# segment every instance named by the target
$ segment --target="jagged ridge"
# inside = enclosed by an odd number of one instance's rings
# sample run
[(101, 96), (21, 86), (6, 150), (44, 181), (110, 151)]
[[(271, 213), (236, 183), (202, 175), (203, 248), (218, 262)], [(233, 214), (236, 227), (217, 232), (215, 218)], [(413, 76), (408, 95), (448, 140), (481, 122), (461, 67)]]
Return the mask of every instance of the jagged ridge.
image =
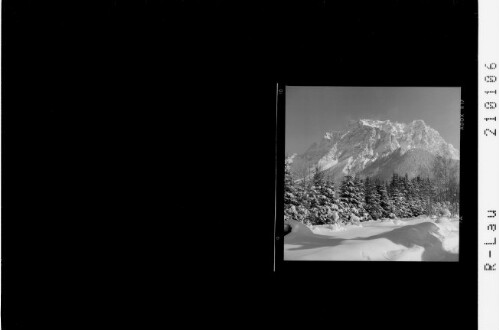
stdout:
[(422, 170), (427, 169), (433, 158), (437, 155), (441, 155), (459, 161), (459, 151), (443, 139), (437, 131), (429, 126), (422, 120), (416, 120), (408, 124), (395, 122), (367, 119), (361, 119), (350, 122), (345, 130), (327, 132), (319, 143), (312, 144), (304, 154), (294, 156), (291, 160), (291, 169), (298, 178), (311, 173), (310, 168), (314, 168), (317, 164), (337, 181), (346, 174), (366, 176), (364, 175), (386, 177), (394, 172), (407, 173), (411, 176), (419, 175)]

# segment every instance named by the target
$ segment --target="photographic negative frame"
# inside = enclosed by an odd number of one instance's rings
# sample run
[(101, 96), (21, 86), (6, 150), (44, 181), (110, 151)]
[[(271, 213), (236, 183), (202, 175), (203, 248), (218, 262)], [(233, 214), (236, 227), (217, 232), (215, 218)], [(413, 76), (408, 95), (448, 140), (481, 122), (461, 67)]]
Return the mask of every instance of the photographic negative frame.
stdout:
[[(453, 293), (450, 289), (444, 292), (461, 304), (459, 309), (476, 328), (477, 320), (477, 235), (478, 231), (477, 210), (478, 133), (477, 100), (477, 30), (476, 3), (447, 2), (437, 6), (436, 12), (442, 13), (449, 8), (448, 15), (442, 15), (441, 20), (422, 30), (411, 30), (411, 35), (420, 35), (428, 38), (425, 47), (433, 48), (437, 56), (423, 58), (418, 54), (403, 52), (401, 56), (384, 57), (389, 51), (395, 51), (396, 47), (407, 49), (406, 40), (397, 32), (386, 34), (373, 32), (382, 48), (378, 54), (370, 52), (368, 57), (358, 52), (359, 48), (355, 47), (356, 52), (341, 48), (338, 53), (328, 57), (318, 55), (314, 62), (309, 56), (283, 54), (280, 77), (276, 82), (276, 192), (274, 269), (277, 281), (284, 288), (293, 285), (295, 279), (317, 278), (346, 279), (359, 284), (367, 275), (374, 283), (383, 281), (388, 274), (401, 274), (405, 279), (390, 277), (399, 286), (404, 280), (415, 284), (414, 291), (423, 290), (428, 281), (417, 280), (437, 273), (439, 278), (449, 278), (452, 286), (467, 282)], [(460, 205), (459, 261), (450, 263), (436, 262), (331, 261), (308, 260), (304, 261), (284, 260), (284, 211), (283, 207), (285, 146), (286, 140), (286, 86), (359, 87), (455, 87), (461, 89), (460, 112), (460, 180), (461, 200), (467, 206)], [(430, 37), (431, 31), (438, 35), (444, 28), (446, 34), (455, 44), (454, 51), (440, 47), (436, 38)], [(380, 20), (410, 7), (391, 4), (381, 8), (386, 9), (385, 15), (379, 7), (373, 10)], [(345, 39), (361, 34), (361, 30), (354, 28), (338, 41), (339, 46), (349, 45), (354, 41)], [(419, 5), (410, 17), (416, 16), (428, 8), (436, 9), (431, 5), (427, 3)], [(374, 288), (369, 293), (378, 294), (382, 291)], [(295, 69), (290, 63), (304, 63)], [(464, 50), (458, 45), (469, 45)], [(379, 31), (379, 27), (374, 25), (373, 29)], [(464, 295), (470, 300), (463, 301)], [(311, 39), (321, 39), (322, 35)], [(284, 300), (287, 296), (283, 288)], [(288, 71), (284, 68), (293, 68)]]

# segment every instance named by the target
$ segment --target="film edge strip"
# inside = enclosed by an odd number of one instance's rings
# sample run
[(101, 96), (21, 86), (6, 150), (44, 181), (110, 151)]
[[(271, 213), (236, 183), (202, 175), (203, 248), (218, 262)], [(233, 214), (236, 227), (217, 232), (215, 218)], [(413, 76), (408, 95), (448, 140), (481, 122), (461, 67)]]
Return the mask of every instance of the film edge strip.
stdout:
[(479, 153), (478, 160), (479, 179), (478, 204), (478, 330), (499, 330), (499, 325), (499, 273), (498, 267), (499, 255), (499, 249), (497, 245), (497, 212), (499, 208), (499, 140), (497, 133), (498, 126), (497, 115), (498, 94), (499, 58), (499, 12), (499, 0), (479, 0), (479, 33), (478, 72), (479, 76), (478, 87), (478, 113), (479, 117), (478, 132)]

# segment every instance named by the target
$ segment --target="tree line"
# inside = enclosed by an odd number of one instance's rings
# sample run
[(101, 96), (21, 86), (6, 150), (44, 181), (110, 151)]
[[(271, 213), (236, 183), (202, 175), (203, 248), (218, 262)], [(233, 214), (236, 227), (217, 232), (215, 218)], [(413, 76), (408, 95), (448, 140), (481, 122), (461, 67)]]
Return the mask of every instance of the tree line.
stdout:
[(416, 217), (422, 215), (444, 215), (449, 216), (459, 214), (459, 187), (456, 167), (452, 165), (451, 161), (441, 156), (437, 156), (432, 166), (433, 178), (419, 176), (409, 179), (408, 175), (401, 176), (395, 172), (389, 181), (368, 177), (363, 178), (349, 175), (345, 176), (338, 186), (317, 166), (311, 179), (296, 182), (291, 173), (288, 162), (285, 166), (284, 215), (286, 221), (290, 219), (313, 225), (357, 222), (385, 218), (403, 218)]

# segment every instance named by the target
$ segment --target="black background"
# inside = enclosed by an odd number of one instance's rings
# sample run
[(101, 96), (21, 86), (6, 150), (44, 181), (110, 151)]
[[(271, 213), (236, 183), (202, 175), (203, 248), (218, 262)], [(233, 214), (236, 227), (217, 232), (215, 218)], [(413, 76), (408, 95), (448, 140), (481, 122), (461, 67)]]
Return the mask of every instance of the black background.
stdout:
[[(375, 2), (291, 1), (114, 1), (3, 1), (2, 40), (2, 320), (4, 329), (29, 329), (42, 326), (66, 328), (87, 324), (111, 326), (136, 319), (141, 327), (150, 322), (160, 326), (176, 321), (223, 324), (233, 327), (305, 322), (311, 327), (325, 319), (332, 328), (341, 322), (355, 329), (363, 326), (444, 328), (476, 326), (476, 129), (477, 23), (475, 1), (391, 1)], [(462, 195), (468, 205), (462, 212), (460, 263), (339, 263), (273, 272), (274, 189), (276, 156), (276, 84), (279, 80), (292, 84), (423, 86), (462, 86), (465, 103), (465, 123), (461, 143)]]

